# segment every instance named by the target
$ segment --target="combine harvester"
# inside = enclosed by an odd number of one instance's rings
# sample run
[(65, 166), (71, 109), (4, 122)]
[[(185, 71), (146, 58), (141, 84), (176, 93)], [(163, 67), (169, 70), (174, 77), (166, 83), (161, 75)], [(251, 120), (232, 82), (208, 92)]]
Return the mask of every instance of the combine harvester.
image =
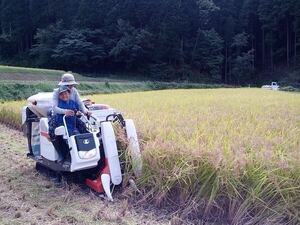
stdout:
[(141, 174), (142, 166), (142, 160), (136, 130), (133, 120), (129, 119), (124, 119), (121, 113), (114, 109), (106, 105), (90, 103), (85, 105), (93, 113), (89, 118), (81, 115), (81, 120), (85, 123), (88, 133), (69, 136), (64, 117), (64, 126), (55, 128), (55, 135), (64, 137), (62, 138), (67, 144), (70, 150), (71, 162), (66, 165), (60, 162), (60, 156), (50, 140), (48, 130), (48, 116), (52, 107), (52, 93), (40, 93), (28, 98), (28, 104), (22, 108), (22, 125), (28, 140), (28, 149), (27, 156), (36, 161), (36, 168), (45, 168), (55, 172), (67, 174), (76, 174), (83, 178), (85, 184), (97, 193), (105, 193), (109, 200), (113, 201), (111, 188), (122, 184), (123, 178), (123, 170), (122, 163), (120, 159), (121, 149), (117, 150), (116, 135), (115, 137), (114, 127), (118, 126), (123, 129), (127, 137), (128, 143), (128, 154), (131, 161), (134, 174), (137, 178)]

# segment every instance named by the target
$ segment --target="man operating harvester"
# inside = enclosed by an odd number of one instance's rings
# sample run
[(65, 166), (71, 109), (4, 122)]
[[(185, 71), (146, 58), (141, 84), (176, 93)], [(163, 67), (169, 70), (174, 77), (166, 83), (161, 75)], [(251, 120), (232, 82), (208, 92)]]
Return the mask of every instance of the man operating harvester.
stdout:
[(76, 117), (75, 112), (79, 111), (87, 115), (91, 114), (84, 105), (81, 100), (78, 92), (74, 86), (78, 84), (75, 80), (73, 75), (69, 73), (63, 75), (60, 83), (59, 84), (59, 88), (54, 90), (53, 97), (53, 114), (49, 121), (49, 135), (52, 142), (54, 146), (61, 156), (60, 162), (64, 163), (67, 157), (68, 159), (69, 150), (66, 144), (61, 137), (55, 136), (54, 131), (56, 127), (63, 125), (63, 116), (66, 115), (67, 128), (70, 135), (72, 135), (78, 132), (81, 133), (85, 133), (86, 131), (84, 126), (80, 120)]
[[(85, 114), (89, 115), (91, 114), (84, 105), (80, 98), (79, 94), (76, 88), (74, 86), (78, 84), (75, 80), (74, 76), (70, 73), (65, 73), (67, 74), (63, 74), (61, 80), (58, 85), (61, 87), (62, 86), (67, 86), (70, 91), (70, 100), (74, 101), (78, 106), (80, 110), (81, 111)], [(58, 106), (59, 94), (59, 89), (55, 89), (53, 95), (53, 110), (54, 114), (64, 114), (69, 116), (73, 116), (74, 115), (74, 111), (66, 109), (63, 109)]]

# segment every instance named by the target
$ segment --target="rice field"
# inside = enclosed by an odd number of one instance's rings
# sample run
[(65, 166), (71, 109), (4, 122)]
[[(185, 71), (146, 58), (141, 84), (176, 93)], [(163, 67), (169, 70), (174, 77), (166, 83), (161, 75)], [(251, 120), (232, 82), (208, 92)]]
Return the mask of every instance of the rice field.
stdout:
[[(143, 194), (142, 198), (159, 207), (165, 207), (182, 218), (197, 219), (201, 218), (207, 221), (234, 224), (300, 224), (300, 94), (295, 93), (275, 92), (265, 90), (244, 88), (246, 89), (172, 90), (86, 96), (99, 103), (106, 103), (121, 110), (127, 117), (134, 119), (140, 136), (145, 166), (142, 176), (138, 182)], [(0, 120), (6, 120), (11, 116), (17, 125), (19, 120), (17, 114), (23, 102), (6, 102), (6, 111), (0, 112)], [(3, 119), (5, 114), (7, 118)]]

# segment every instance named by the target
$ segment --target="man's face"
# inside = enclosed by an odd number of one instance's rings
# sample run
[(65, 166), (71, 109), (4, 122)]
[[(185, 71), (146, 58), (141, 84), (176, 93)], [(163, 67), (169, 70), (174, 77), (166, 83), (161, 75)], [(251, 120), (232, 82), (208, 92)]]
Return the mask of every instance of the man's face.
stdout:
[(73, 85), (67, 85), (68, 89), (72, 90), (71, 89), (75, 86)]
[(59, 94), (59, 98), (64, 101), (68, 101), (69, 99), (69, 97), (70, 95), (68, 91), (65, 91)]

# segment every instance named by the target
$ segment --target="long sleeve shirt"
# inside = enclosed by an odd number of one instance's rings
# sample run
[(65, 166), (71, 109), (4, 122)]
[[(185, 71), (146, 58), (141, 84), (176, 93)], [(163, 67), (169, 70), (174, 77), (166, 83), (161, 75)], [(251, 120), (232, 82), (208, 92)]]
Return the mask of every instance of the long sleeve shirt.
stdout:
[[(70, 91), (70, 100), (74, 101), (78, 106), (80, 111), (84, 113), (87, 113), (88, 111), (81, 100), (78, 92), (76, 88), (73, 87)], [(53, 93), (53, 106), (52, 108), (54, 113), (57, 114), (65, 114), (65, 110), (67, 110), (62, 108), (58, 106), (59, 97), (59, 90), (57, 89), (55, 89)]]

